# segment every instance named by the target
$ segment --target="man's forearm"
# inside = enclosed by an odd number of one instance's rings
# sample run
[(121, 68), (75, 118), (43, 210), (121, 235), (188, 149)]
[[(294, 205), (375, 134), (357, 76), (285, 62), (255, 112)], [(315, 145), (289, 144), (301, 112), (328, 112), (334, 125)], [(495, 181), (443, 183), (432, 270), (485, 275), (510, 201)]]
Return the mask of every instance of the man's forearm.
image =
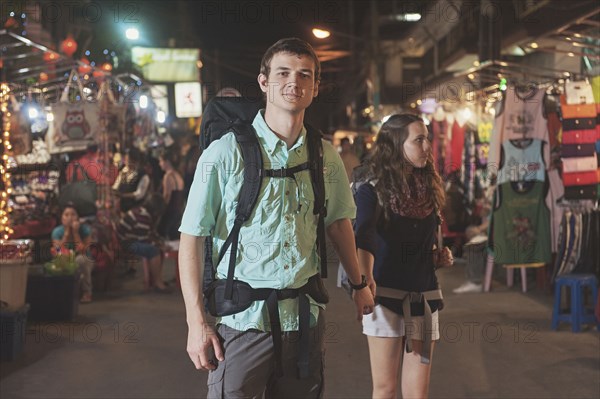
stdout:
[(186, 309), (186, 317), (188, 324), (205, 321), (202, 292), (202, 288), (204, 265), (204, 245), (205, 237), (197, 237), (182, 233), (180, 238), (179, 257), (179, 270), (181, 287)]
[(361, 273), (358, 265), (354, 234), (353, 232), (351, 223), (349, 219), (341, 219), (336, 221), (326, 228), (329, 238), (332, 242), (335, 250), (339, 257), (343, 267), (352, 283), (357, 284), (361, 283)]

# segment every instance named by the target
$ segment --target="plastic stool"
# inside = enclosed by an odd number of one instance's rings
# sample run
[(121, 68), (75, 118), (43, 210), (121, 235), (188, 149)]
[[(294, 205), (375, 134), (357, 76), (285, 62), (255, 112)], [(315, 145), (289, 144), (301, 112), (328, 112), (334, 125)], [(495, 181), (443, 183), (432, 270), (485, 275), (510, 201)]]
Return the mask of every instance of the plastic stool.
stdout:
[[(486, 264), (484, 279), (484, 292), (489, 292), (491, 287), (491, 282), (492, 278), (493, 270), (495, 263), (493, 255), (488, 254)], [(509, 267), (511, 268), (506, 268), (507, 273), (506, 277), (507, 281), (507, 286), (512, 287), (514, 283), (514, 267)], [(520, 267), (521, 271), (521, 280), (522, 292), (525, 293), (527, 292), (526, 272), (526, 267)]]
[[(589, 286), (592, 292), (592, 304), (598, 296), (598, 288), (596, 276), (592, 274), (568, 274), (557, 277), (555, 281), (555, 296), (551, 327), (553, 330), (557, 330), (560, 321), (571, 322), (573, 332), (581, 332), (581, 323), (591, 323), (596, 324), (597, 329), (600, 330), (600, 324), (596, 319), (594, 313), (594, 309), (586, 309), (584, 306), (584, 288)], [(571, 294), (571, 302), (570, 313), (565, 313), (561, 314), (560, 310), (562, 289), (563, 286), (570, 288)]]

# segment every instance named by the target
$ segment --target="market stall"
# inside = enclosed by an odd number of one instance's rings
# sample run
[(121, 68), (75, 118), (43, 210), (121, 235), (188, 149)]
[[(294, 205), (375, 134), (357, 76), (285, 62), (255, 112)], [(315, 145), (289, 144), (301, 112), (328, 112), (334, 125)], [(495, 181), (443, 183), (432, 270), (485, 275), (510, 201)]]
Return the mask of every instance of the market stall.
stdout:
[[(133, 145), (146, 149), (151, 148), (161, 141), (155, 121), (153, 102), (140, 105), (140, 96), (150, 89), (141, 79), (130, 73), (112, 76), (110, 65), (95, 66), (84, 57), (76, 61), (72, 57), (78, 44), (71, 38), (64, 39), (60, 53), (10, 31), (2, 30), (0, 34), (1, 64), (2, 89), (3, 152), (2, 161), (2, 235), (2, 239), (31, 239), (32, 255), (28, 259), (31, 268), (46, 277), (57, 277), (74, 274), (74, 259), (64, 253), (58, 257), (52, 245), (51, 232), (61, 223), (60, 216), (61, 208), (70, 203), (75, 205), (81, 221), (91, 227), (91, 243), (85, 254), (93, 261), (96, 290), (108, 289), (119, 250), (114, 227), (119, 217), (119, 202), (111, 187), (117, 175), (122, 152)], [(48, 320), (49, 311), (39, 310), (40, 303), (47, 304), (47, 300), (36, 300), (44, 292), (48, 293), (48, 279), (39, 280), (39, 275), (31, 279), (27, 296), (32, 304), (31, 314), (38, 319)], [(69, 319), (77, 315), (76, 307), (64, 305), (71, 310), (59, 311), (62, 319)], [(76, 291), (68, 302), (79, 300)]]

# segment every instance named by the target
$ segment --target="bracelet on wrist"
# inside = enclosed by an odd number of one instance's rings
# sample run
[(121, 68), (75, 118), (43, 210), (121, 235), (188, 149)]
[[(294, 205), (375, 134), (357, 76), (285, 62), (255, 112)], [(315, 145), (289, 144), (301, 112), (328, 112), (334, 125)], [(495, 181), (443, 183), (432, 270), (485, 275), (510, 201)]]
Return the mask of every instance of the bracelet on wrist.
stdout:
[(348, 282), (350, 286), (353, 290), (360, 290), (366, 287), (367, 287), (367, 280), (365, 275), (361, 275), (361, 282), (358, 284), (354, 284), (348, 278)]

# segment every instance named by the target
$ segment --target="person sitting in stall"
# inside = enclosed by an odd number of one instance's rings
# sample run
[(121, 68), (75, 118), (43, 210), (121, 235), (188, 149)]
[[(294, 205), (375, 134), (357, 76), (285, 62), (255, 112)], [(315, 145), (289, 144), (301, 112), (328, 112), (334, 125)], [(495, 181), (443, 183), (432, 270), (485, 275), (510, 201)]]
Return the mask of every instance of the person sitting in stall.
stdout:
[(125, 155), (124, 162), (125, 164), (119, 173), (112, 187), (120, 199), (120, 206), (121, 212), (125, 213), (137, 205), (141, 204), (148, 194), (150, 185), (150, 178), (144, 170), (142, 163), (142, 154), (137, 148), (131, 148)]
[(164, 173), (161, 186), (162, 194), (166, 207), (158, 227), (158, 232), (160, 236), (170, 240), (179, 240), (179, 234), (178, 230), (181, 220), (185, 198), (184, 197), (184, 180), (176, 168), (178, 164), (177, 154), (169, 149), (165, 149), (159, 156), (159, 164)]
[(51, 252), (54, 257), (75, 254), (75, 261), (77, 265), (77, 272), (81, 276), (80, 281), (81, 303), (88, 303), (92, 301), (92, 280), (91, 276), (94, 263), (88, 255), (88, 250), (90, 246), (92, 230), (89, 225), (80, 222), (78, 211), (73, 203), (67, 203), (64, 207), (61, 214), (61, 225), (55, 227), (51, 234), (53, 246)]
[(164, 210), (164, 200), (160, 194), (154, 193), (148, 197), (142, 204), (138, 205), (127, 211), (120, 221), (117, 227), (117, 233), (124, 249), (126, 255), (134, 255), (142, 258), (142, 262), (144, 273), (144, 290), (149, 291), (153, 289), (158, 292), (166, 293), (170, 291), (163, 281), (162, 276), (163, 269), (160, 245), (156, 231), (156, 222), (160, 217)]
[(88, 180), (94, 182), (99, 185), (104, 184), (113, 185), (118, 173), (114, 164), (110, 164), (106, 165), (101, 154), (98, 150), (98, 145), (94, 143), (88, 145), (84, 154), (70, 161), (66, 168), (65, 175), (67, 182), (82, 181)]

